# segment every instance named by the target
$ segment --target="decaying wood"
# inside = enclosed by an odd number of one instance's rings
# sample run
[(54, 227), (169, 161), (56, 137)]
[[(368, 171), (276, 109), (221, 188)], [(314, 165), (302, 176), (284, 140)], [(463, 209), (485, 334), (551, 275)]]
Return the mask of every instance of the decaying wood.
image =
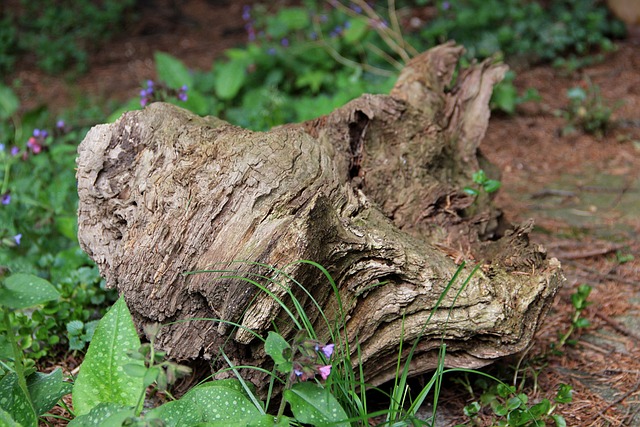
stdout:
[[(123, 293), (138, 324), (157, 321), (167, 323), (158, 342), (174, 359), (214, 358), (222, 347), (235, 363), (270, 367), (254, 333), (263, 334), (275, 324), (287, 338), (296, 334), (293, 325), (275, 299), (241, 278), (251, 276), (289, 304), (285, 289), (290, 289), (303, 304), (322, 339), (329, 331), (311, 297), (331, 320), (339, 316), (339, 305), (328, 281), (315, 267), (295, 260), (312, 260), (326, 267), (337, 284), (350, 340), (360, 344), (360, 356), (369, 383), (378, 384), (393, 377), (400, 338), (409, 341), (422, 337), (411, 365), (413, 375), (434, 369), (439, 346), (446, 342), (448, 366), (479, 367), (528, 346), (562, 279), (558, 261), (546, 259), (544, 249), (528, 244), (529, 223), (506, 228), (500, 212), (485, 194), (475, 199), (461, 190), (472, 184), (471, 174), (480, 168), (491, 168), (477, 151), (489, 118), (488, 104), (493, 85), (502, 78), (506, 67), (486, 62), (472, 66), (451, 82), (462, 48), (446, 43), (411, 60), (390, 95), (365, 95), (316, 120), (262, 132), (247, 131), (212, 117), (201, 118), (174, 106), (158, 103), (124, 115), (114, 124), (93, 127), (78, 149), (79, 242), (99, 266), (108, 283)], [(464, 289), (457, 295), (471, 268), (467, 267), (437, 309), (435, 305), (462, 259), (483, 264)], [(184, 272), (227, 268), (235, 274), (211, 273), (188, 274)], [(259, 387), (265, 384), (259, 371), (245, 373)], [(275, 275), (266, 265), (283, 270), (273, 283), (259, 277)]]

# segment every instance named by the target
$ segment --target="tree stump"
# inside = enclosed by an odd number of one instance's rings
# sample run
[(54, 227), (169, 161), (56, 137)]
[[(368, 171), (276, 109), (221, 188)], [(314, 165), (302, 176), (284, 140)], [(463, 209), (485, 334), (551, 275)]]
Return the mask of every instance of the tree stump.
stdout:
[[(79, 244), (97, 263), (109, 286), (123, 293), (139, 327), (148, 322), (171, 323), (163, 328), (157, 342), (173, 359), (213, 359), (221, 348), (234, 363), (272, 368), (253, 332), (262, 335), (275, 324), (287, 339), (297, 333), (279, 303), (241, 277), (254, 278), (289, 304), (288, 288), (303, 305), (321, 339), (328, 338), (328, 328), (319, 311), (334, 320), (343, 309), (349, 339), (360, 344), (360, 357), (368, 383), (379, 384), (394, 376), (399, 342), (421, 338), (411, 363), (411, 375), (434, 370), (441, 342), (447, 343), (446, 365), (475, 368), (527, 348), (563, 279), (558, 261), (546, 258), (544, 249), (529, 243), (530, 222), (510, 227), (485, 193), (475, 198), (464, 192), (476, 170), (492, 168), (477, 151), (491, 115), (488, 106), (493, 87), (503, 76), (507, 67), (486, 62), (476, 64), (452, 77), (463, 49), (449, 42), (413, 58), (403, 71), (390, 95), (363, 95), (326, 116), (308, 122), (277, 127), (268, 132), (251, 132), (213, 117), (201, 117), (169, 104), (155, 103), (140, 111), (127, 112), (113, 124), (94, 126), (78, 148)], [(463, 259), (470, 262), (438, 307), (436, 303)], [(342, 308), (329, 282), (314, 266), (297, 260), (312, 260), (324, 266), (336, 282)], [(261, 389), (265, 384), (262, 372), (247, 370), (244, 374)], [(482, 266), (457, 296), (474, 262)], [(184, 274), (209, 269), (228, 269), (237, 273)], [(258, 278), (275, 274), (267, 265), (280, 269), (277, 283)]]

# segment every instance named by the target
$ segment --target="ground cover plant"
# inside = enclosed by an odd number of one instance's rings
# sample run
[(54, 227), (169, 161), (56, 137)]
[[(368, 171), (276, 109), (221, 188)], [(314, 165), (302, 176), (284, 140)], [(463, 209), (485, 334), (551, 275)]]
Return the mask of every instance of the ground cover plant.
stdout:
[[(17, 337), (15, 343), (2, 342), (2, 383), (20, 399), (31, 399), (30, 410), (3, 411), (24, 425), (33, 425), (34, 420), (48, 411), (71, 386), (63, 384), (61, 370), (44, 377), (34, 372), (34, 365), (64, 352), (84, 351), (102, 315), (117, 296), (106, 290), (95, 266), (77, 246), (74, 227), (76, 202), (74, 170), (75, 148), (90, 124), (104, 121), (107, 115), (90, 117), (85, 121), (63, 120), (50, 116), (46, 107), (23, 113), (12, 89), (6, 86), (0, 87), (0, 163), (2, 180), (0, 214), (0, 261), (3, 291), (2, 335)], [(388, 45), (383, 32), (395, 25), (387, 7), (374, 9), (378, 18), (367, 15), (363, 2), (328, 4), (309, 2), (305, 9), (285, 8), (272, 15), (256, 7), (245, 11), (249, 45), (231, 50), (208, 71), (191, 71), (176, 58), (162, 53), (155, 54), (158, 81), (142, 83), (142, 94), (112, 114), (111, 120), (123, 109), (140, 108), (142, 103), (163, 98), (201, 114), (216, 114), (236, 124), (260, 130), (289, 121), (304, 120), (329, 111), (361, 93), (388, 91), (403, 55)], [(534, 59), (561, 62), (568, 48), (578, 54), (588, 54), (596, 47), (610, 48), (610, 38), (621, 35), (621, 24), (606, 18), (604, 10), (585, 2), (558, 2), (549, 10), (533, 2), (510, 1), (505, 8), (453, 1), (437, 3), (441, 16), (405, 38), (417, 51), (453, 36), (467, 45), (471, 56), (482, 57), (501, 52), (507, 57), (531, 54)], [(529, 406), (520, 389), (499, 387), (499, 383), (479, 387), (484, 397), (479, 404), (491, 406), (495, 417), (505, 417), (507, 425), (539, 425), (558, 413), (551, 411), (553, 397), (530, 411), (539, 418), (509, 420), (509, 413)], [(144, 385), (156, 384), (162, 390), (164, 381), (178, 376), (180, 368), (166, 363), (148, 346), (137, 355), (125, 355), (136, 368), (130, 368), (130, 407), (139, 408)], [(297, 354), (318, 355), (326, 344), (310, 340), (284, 344), (271, 334), (273, 361), (285, 370), (295, 362), (282, 356), (294, 346)], [(233, 381), (214, 391), (197, 390), (183, 402), (193, 402), (216, 393), (230, 393), (249, 400), (251, 411), (268, 406), (263, 402), (254, 402), (241, 380)], [(409, 399), (401, 370), (391, 403), (397, 407), (384, 415), (387, 425), (415, 422), (401, 406), (402, 398)], [(376, 415), (367, 411), (365, 396), (356, 392), (349, 377), (358, 373), (344, 374), (349, 387), (344, 390), (354, 404), (339, 421), (363, 422), (364, 415)], [(322, 382), (305, 382), (300, 395), (287, 397), (294, 415), (300, 416), (291, 402), (330, 401), (341, 393), (310, 397)], [(28, 283), (46, 290), (29, 307), (11, 300), (11, 293)], [(576, 304), (576, 316), (558, 348), (568, 344), (573, 329), (586, 325), (580, 316), (589, 292), (583, 291)], [(15, 27), (1, 25), (0, 36), (11, 42), (1, 46), (16, 46)], [(512, 20), (518, 36), (493, 31), (503, 19)], [(55, 72), (59, 59), (45, 57), (53, 49), (42, 47), (43, 66)], [(126, 323), (126, 312), (120, 301), (112, 310), (117, 320)], [(519, 96), (516, 92), (502, 109), (513, 114)], [(478, 177), (478, 189), (489, 193), (494, 184)], [(66, 53), (82, 62), (82, 49), (77, 47)], [(481, 408), (471, 405), (466, 413), (473, 420)], [(557, 403), (566, 402), (566, 388), (556, 393)], [(75, 395), (88, 399), (81, 382)], [(434, 374), (434, 381), (441, 381), (443, 370)], [(317, 372), (297, 369), (307, 377)], [(577, 101), (588, 99), (575, 91)], [(566, 43), (550, 42), (564, 36)], [(142, 415), (135, 410), (126, 417)], [(544, 22), (544, 31), (534, 31)], [(304, 350), (312, 342), (314, 351)], [(482, 25), (482, 37), (475, 37)], [(346, 406), (336, 397), (340, 409)], [(105, 414), (114, 408), (103, 406)], [(548, 16), (561, 16), (558, 22)], [(573, 114), (579, 116), (579, 104)], [(410, 5), (398, 4), (399, 10)]]

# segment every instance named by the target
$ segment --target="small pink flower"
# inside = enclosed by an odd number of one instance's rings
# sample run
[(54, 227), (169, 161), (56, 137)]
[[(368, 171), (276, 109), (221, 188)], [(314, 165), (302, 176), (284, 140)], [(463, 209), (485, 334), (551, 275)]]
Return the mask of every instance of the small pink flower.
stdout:
[(318, 370), (320, 375), (323, 380), (326, 380), (328, 377), (330, 375), (332, 366), (331, 365), (328, 365), (324, 366), (320, 366)]

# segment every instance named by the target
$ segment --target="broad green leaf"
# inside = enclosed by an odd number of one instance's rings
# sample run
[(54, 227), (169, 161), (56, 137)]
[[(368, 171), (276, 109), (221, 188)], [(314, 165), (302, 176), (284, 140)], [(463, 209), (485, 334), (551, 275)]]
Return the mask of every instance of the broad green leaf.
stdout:
[(155, 52), (154, 55), (158, 77), (170, 87), (170, 88), (177, 89), (186, 84), (191, 89), (193, 86), (193, 77), (186, 66), (180, 60), (169, 54), (161, 52)]
[(57, 230), (63, 235), (73, 241), (77, 241), (77, 230), (78, 232), (77, 223), (77, 216), (57, 216), (55, 219), (55, 225)]
[(3, 377), (0, 381), (0, 408), (7, 412), (10, 417), (16, 422), (26, 427), (37, 426), (37, 417), (29, 396), (25, 395), (22, 388), (18, 385), (18, 379), (16, 374), (12, 372)]
[(80, 320), (73, 320), (69, 322), (68, 322), (66, 326), (67, 331), (69, 335), (74, 336), (76, 336), (81, 335), (84, 329), (84, 323)]
[(7, 340), (6, 336), (0, 336), (0, 359), (5, 359), (13, 357), (14, 354), (12, 344)]
[(86, 414), (77, 417), (68, 424), (68, 427), (121, 427), (124, 420), (135, 416), (135, 412), (133, 408), (113, 403), (100, 403), (93, 408)]
[(266, 414), (255, 418), (236, 421), (231, 420), (225, 421), (204, 422), (195, 424), (191, 427), (287, 427), (291, 425), (287, 417), (281, 417), (282, 419), (277, 423), (275, 423), (275, 416)]
[(323, 82), (327, 74), (325, 71), (317, 70), (309, 70), (304, 73), (298, 76), (295, 82), (295, 87), (300, 88), (309, 87), (313, 93), (317, 93), (322, 85)]
[(215, 99), (211, 97), (204, 97), (201, 93), (190, 90), (187, 93), (188, 97), (186, 102), (179, 101), (175, 104), (187, 109), (199, 115), (211, 114), (214, 111), (211, 111), (210, 105), (215, 106)]
[(34, 373), (27, 378), (27, 386), (37, 415), (40, 416), (53, 408), (60, 399), (72, 391), (72, 384), (63, 381), (62, 370), (59, 368), (48, 374), (37, 372)]
[(60, 295), (50, 282), (32, 274), (16, 273), (4, 279), (3, 286), (0, 286), (0, 304), (12, 309), (21, 309), (30, 307), (50, 301), (58, 299)]
[(536, 404), (532, 406), (529, 410), (529, 411), (535, 419), (536, 418), (540, 418), (548, 413), (551, 407), (551, 402), (547, 399), (543, 399), (543, 400)]
[(288, 342), (280, 335), (273, 331), (269, 331), (267, 338), (265, 342), (265, 350), (266, 354), (270, 356), (274, 361), (276, 365), (286, 364), (289, 360), (283, 356), (283, 352), (291, 348)]
[[(262, 415), (240, 388), (242, 387), (236, 380), (230, 380), (234, 382), (224, 381), (215, 381), (203, 384), (192, 389), (179, 400), (170, 402), (152, 410), (147, 414), (147, 418), (159, 418), (165, 421), (165, 427), (176, 427), (201, 423), (217, 423), (214, 425), (225, 426), (233, 425), (238, 422), (242, 425), (255, 425), (250, 423), (259, 419)], [(268, 424), (255, 424), (260, 426)]]
[(306, 382), (296, 384), (290, 389), (284, 391), (284, 397), (291, 407), (291, 409), (297, 421), (319, 427), (327, 426), (344, 427), (349, 427), (348, 416), (336, 399), (329, 391), (313, 383)]
[(563, 416), (556, 414), (552, 414), (551, 416), (555, 423), (557, 427), (566, 427), (566, 421)]
[(283, 8), (278, 12), (277, 19), (285, 24), (289, 30), (295, 31), (298, 30), (302, 30), (308, 28), (310, 24), (309, 13), (306, 9), (298, 7), (291, 7), (287, 8)]
[(6, 86), (0, 84), (0, 120), (3, 121), (15, 114), (18, 109), (20, 104), (18, 98), (15, 94), (12, 89)]
[[(147, 373), (147, 367), (142, 364), (138, 363), (128, 363), (123, 366), (124, 371), (129, 375), (136, 378), (143, 378)], [(143, 355), (138, 356), (140, 353), (135, 353), (131, 358), (138, 360), (144, 360), (143, 358), (139, 358)]]
[(124, 366), (131, 363), (143, 364), (128, 356), (127, 352), (140, 347), (140, 341), (130, 313), (122, 296), (102, 318), (96, 330), (90, 346), (83, 362), (73, 390), (73, 404), (77, 415), (84, 415), (100, 403), (113, 403), (121, 405), (134, 407), (144, 389), (142, 379), (129, 376), (124, 370)]
[(497, 108), (509, 114), (514, 114), (516, 109), (516, 105), (518, 98), (517, 90), (511, 82), (501, 82), (494, 87), (490, 103), (492, 108)]
[(0, 407), (0, 425), (4, 427), (22, 427), (22, 425), (14, 420), (9, 413), (4, 410)]
[[(533, 416), (527, 411), (521, 408), (517, 408), (507, 414), (507, 419), (509, 426), (514, 426), (514, 427), (527, 425), (530, 422), (534, 420)], [(541, 427), (545, 423), (540, 423)]]
[(245, 81), (246, 77), (246, 69), (244, 61), (238, 60), (232, 60), (225, 63), (219, 63), (216, 68), (216, 74), (217, 78), (214, 87), (216, 95), (223, 100), (228, 100), (234, 98), (238, 93)]
[(486, 192), (488, 193), (492, 193), (498, 190), (501, 186), (501, 182), (497, 180), (488, 179), (483, 183), (483, 187)]
[(345, 30), (343, 34), (343, 38), (347, 44), (353, 44), (359, 42), (366, 34), (370, 28), (369, 24), (368, 19), (364, 18), (356, 18), (349, 21), (351, 25)]

